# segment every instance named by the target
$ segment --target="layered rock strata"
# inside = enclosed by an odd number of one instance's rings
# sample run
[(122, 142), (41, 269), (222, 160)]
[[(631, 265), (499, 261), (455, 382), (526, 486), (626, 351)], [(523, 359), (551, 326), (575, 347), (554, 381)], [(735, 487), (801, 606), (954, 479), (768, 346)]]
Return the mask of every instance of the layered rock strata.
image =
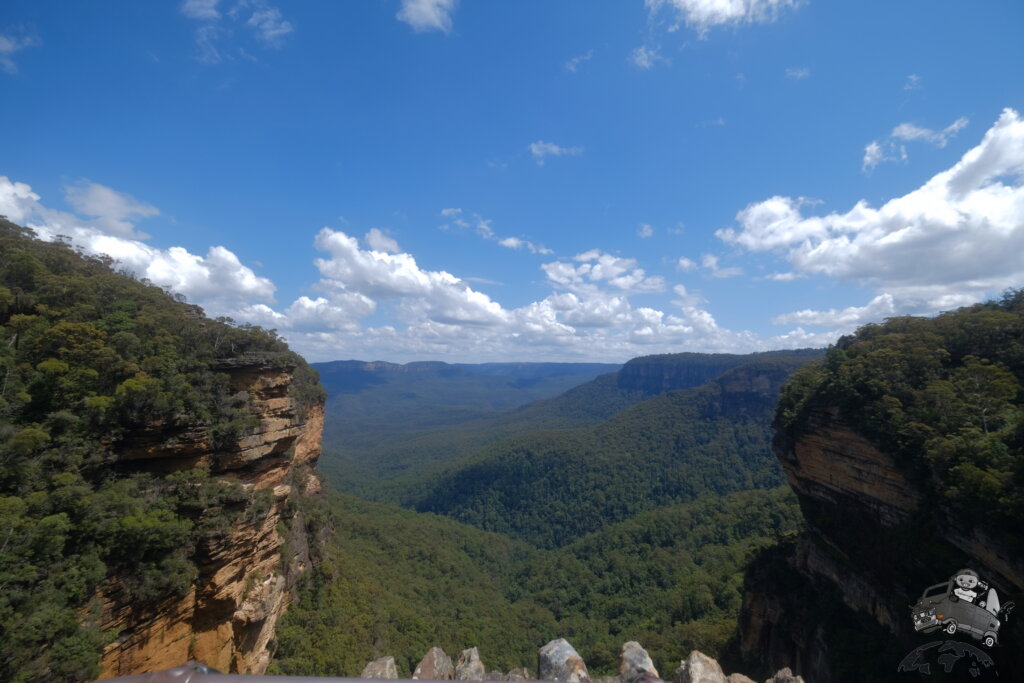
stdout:
[[(115, 445), (120, 467), (169, 472), (206, 465), (213, 476), (239, 483), (249, 493), (268, 491), (269, 508), (254, 518), (245, 515), (221, 536), (205, 541), (194, 556), (200, 575), (186, 594), (155, 605), (140, 606), (132, 603), (116, 578), (101, 590), (102, 628), (120, 634), (105, 650), (102, 658), (103, 678), (170, 668), (194, 658), (222, 672), (262, 673), (269, 664), (275, 625), (291, 599), (295, 581), (310, 561), (302, 519), (288, 519), (287, 502), (320, 492), (319, 482), (311, 473), (319, 454), (323, 419), (323, 405), (301, 406), (291, 394), (293, 368), (254, 359), (226, 362), (219, 370), (229, 374), (232, 393), (246, 399), (248, 408), (259, 424), (228, 447), (215, 448), (204, 425), (166, 430), (158, 426), (134, 433)], [(288, 526), (287, 538), (281, 531)]]
[[(812, 406), (797, 428), (779, 431), (772, 446), (800, 503), (808, 527), (805, 535), (764, 555), (748, 569), (740, 620), (738, 647), (742, 658), (770, 669), (789, 665), (816, 683), (863, 680), (874, 672), (894, 672), (903, 654), (922, 642), (912, 627), (908, 609), (927, 586), (945, 581), (954, 572), (969, 565), (1006, 595), (1024, 592), (1024, 568), (1020, 559), (981, 528), (966, 526), (948, 515), (941, 502), (926, 490), (921, 474), (899, 462), (856, 431), (836, 406)], [(851, 667), (849, 660), (862, 662)]]

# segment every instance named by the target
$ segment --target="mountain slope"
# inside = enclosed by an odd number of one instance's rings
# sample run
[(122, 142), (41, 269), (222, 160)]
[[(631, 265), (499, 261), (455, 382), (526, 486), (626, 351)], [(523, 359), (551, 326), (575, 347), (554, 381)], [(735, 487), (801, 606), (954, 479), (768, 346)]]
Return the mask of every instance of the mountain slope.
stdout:
[(478, 459), (433, 482), (432, 490), (416, 502), (416, 509), (444, 514), (485, 529), (506, 533), (542, 547), (558, 547), (585, 533), (657, 506), (690, 501), (704, 495), (775, 486), (782, 482), (782, 474), (769, 449), (769, 426), (779, 387), (791, 372), (809, 359), (807, 354), (761, 356), (698, 388), (670, 392), (633, 406), (599, 425), (583, 429), (535, 432), (505, 441), (484, 452)]

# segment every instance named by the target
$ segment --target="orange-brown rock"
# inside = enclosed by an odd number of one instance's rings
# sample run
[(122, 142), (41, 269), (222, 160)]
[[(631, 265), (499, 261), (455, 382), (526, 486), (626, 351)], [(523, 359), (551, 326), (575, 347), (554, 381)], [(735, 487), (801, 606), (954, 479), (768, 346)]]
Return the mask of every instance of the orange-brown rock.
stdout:
[(245, 489), (271, 491), (271, 504), (264, 515), (235, 523), (225, 535), (203, 543), (195, 557), (200, 575), (186, 595), (155, 605), (140, 607), (131, 603), (115, 578), (101, 592), (103, 628), (121, 634), (103, 653), (103, 678), (169, 668), (193, 658), (226, 673), (262, 673), (269, 663), (276, 622), (288, 605), (296, 577), (309, 563), (303, 523), (294, 519), (288, 550), (278, 528), (289, 497), (319, 493), (320, 483), (309, 471), (319, 456), (323, 417), (323, 405), (301, 408), (289, 394), (291, 370), (254, 360), (228, 363), (220, 369), (230, 375), (232, 392), (242, 392), (259, 425), (228, 448), (214, 449), (203, 425), (166, 432), (158, 425), (133, 435), (115, 446), (119, 459), (150, 470), (169, 472), (206, 464), (213, 474), (241, 483)]

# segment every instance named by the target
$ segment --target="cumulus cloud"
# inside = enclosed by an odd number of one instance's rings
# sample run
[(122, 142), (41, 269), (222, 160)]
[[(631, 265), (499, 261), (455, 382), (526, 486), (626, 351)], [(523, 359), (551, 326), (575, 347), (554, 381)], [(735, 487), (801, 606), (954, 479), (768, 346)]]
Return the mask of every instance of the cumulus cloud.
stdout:
[(659, 276), (648, 277), (643, 269), (639, 268), (636, 259), (617, 257), (595, 249), (576, 255), (573, 259), (579, 266), (569, 262), (557, 261), (541, 265), (551, 285), (580, 293), (592, 294), (598, 291), (600, 286), (608, 285), (620, 291), (633, 293), (662, 291), (665, 287), (664, 279)]
[(538, 165), (544, 165), (546, 157), (551, 156), (557, 157), (562, 156), (577, 156), (583, 153), (583, 147), (578, 146), (570, 147), (562, 147), (554, 143), (542, 141), (537, 141), (529, 144), (529, 149), (534, 159)]
[(378, 228), (374, 227), (369, 230), (364, 237), (364, 241), (369, 245), (372, 250), (388, 253), (399, 253), (399, 247), (397, 241), (387, 235)]
[(293, 23), (284, 19), (280, 11), (276, 8), (263, 3), (253, 3), (254, 7), (251, 15), (246, 21), (246, 26), (252, 29), (259, 40), (264, 44), (271, 47), (280, 47), (285, 37), (294, 31)]
[(958, 132), (969, 124), (969, 120), (962, 116), (941, 131), (936, 131), (920, 127), (910, 123), (902, 123), (892, 130), (892, 137), (903, 140), (912, 141), (918, 140), (928, 142), (940, 148), (945, 147), (950, 139)]
[(654, 235), (654, 230), (652, 226), (648, 224), (644, 223), (639, 226), (637, 230), (637, 234), (640, 238), (645, 239), (650, 237)]
[(28, 185), (0, 176), (0, 214), (34, 229), (41, 238), (54, 241), (59, 235), (68, 236), (73, 244), (90, 254), (106, 254), (139, 277), (182, 294), (215, 314), (230, 314), (255, 301), (272, 301), (275, 289), (271, 280), (256, 275), (252, 269), (242, 264), (234, 253), (221, 246), (210, 247), (205, 256), (196, 255), (181, 247), (155, 248), (139, 240), (131, 220), (156, 215), (159, 211), (150, 205), (96, 183), (83, 182), (68, 188), (68, 200), (75, 209), (95, 218), (88, 220), (75, 215), (46, 207)]
[(680, 257), (677, 262), (676, 267), (677, 270), (684, 272), (695, 270), (697, 267), (697, 263), (690, 259), (685, 257)]
[(801, 0), (646, 0), (646, 4), (653, 15), (665, 10), (674, 12), (676, 24), (671, 28), (675, 28), (680, 24), (684, 24), (694, 29), (703, 36), (713, 27), (732, 24), (767, 23), (775, 21), (784, 10), (793, 9), (802, 4)]
[(78, 212), (96, 219), (91, 223), (101, 231), (110, 234), (132, 239), (146, 239), (148, 235), (136, 232), (134, 224), (137, 220), (157, 215), (159, 211), (156, 207), (137, 200), (127, 194), (119, 192), (100, 184), (84, 180), (65, 187), (66, 201)]
[(742, 269), (738, 267), (726, 267), (724, 268), (719, 266), (719, 258), (711, 253), (702, 255), (701, 265), (708, 270), (713, 277), (720, 278), (725, 278), (734, 277), (742, 274)]
[(452, 26), (451, 14), (455, 7), (457, 0), (402, 0), (401, 8), (396, 16), (400, 20), (408, 24), (417, 32), (422, 32), (436, 30), (445, 33), (450, 33)]
[(877, 297), (866, 307), (873, 311), (884, 303), (893, 312), (931, 313), (974, 302), (1024, 282), (1024, 172), (1024, 119), (1013, 109), (1005, 109), (977, 146), (967, 152), (953, 167), (935, 175), (921, 187), (874, 208), (863, 199), (847, 211), (806, 216), (807, 200), (776, 196), (748, 206), (737, 214), (738, 227), (717, 231), (718, 238), (751, 251), (776, 251), (788, 260), (797, 274), (822, 276), (876, 289), (880, 295), (891, 295), (891, 300)]
[(851, 331), (868, 322), (878, 321), (895, 313), (896, 309), (894, 297), (890, 294), (881, 294), (872, 299), (867, 305), (859, 307), (849, 307), (840, 310), (832, 309), (825, 311), (818, 311), (807, 309), (778, 316), (772, 320), (773, 324), (789, 324), (796, 323), (801, 325), (822, 326), (837, 328), (843, 331)]
[(0, 69), (6, 73), (12, 75), (16, 75), (19, 71), (17, 65), (12, 58), (14, 54), (26, 48), (36, 46), (40, 44), (39, 40), (33, 36), (28, 35), (19, 30), (13, 30), (5, 33), (0, 33)]

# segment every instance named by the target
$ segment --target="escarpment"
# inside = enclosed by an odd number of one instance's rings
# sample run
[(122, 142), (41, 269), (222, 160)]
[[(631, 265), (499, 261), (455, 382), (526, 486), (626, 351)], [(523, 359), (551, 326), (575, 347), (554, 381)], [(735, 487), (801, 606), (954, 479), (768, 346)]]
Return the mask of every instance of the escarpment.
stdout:
[(232, 392), (249, 407), (252, 427), (228, 443), (216, 444), (207, 425), (191, 425), (165, 434), (158, 425), (128, 435), (115, 445), (118, 467), (170, 472), (208, 466), (211, 476), (237, 483), (250, 503), (245, 513), (219, 533), (205, 538), (196, 549), (197, 576), (185, 594), (150, 605), (138, 606), (124, 589), (122, 577), (115, 577), (100, 589), (102, 629), (120, 634), (102, 653), (103, 678), (168, 668), (193, 658), (224, 672), (262, 673), (269, 663), (277, 620), (288, 606), (298, 576), (311, 563), (300, 499), (320, 493), (320, 484), (311, 471), (319, 456), (323, 417), (323, 402), (304, 405), (294, 394), (294, 368), (254, 358), (223, 361), (216, 369), (229, 375)]
[[(1020, 404), (1024, 365), (1020, 351), (1021, 297), (1018, 293), (999, 304), (984, 304), (929, 319), (894, 319), (881, 326), (869, 326), (831, 348), (824, 362), (797, 375), (784, 391), (776, 417), (773, 449), (800, 504), (807, 530), (798, 538), (762, 554), (747, 571), (737, 645), (743, 658), (769, 668), (787, 664), (815, 683), (899, 679), (896, 666), (914, 648), (946, 634), (915, 632), (909, 610), (927, 586), (945, 582), (961, 568), (972, 568), (1006, 600), (1020, 600), (1024, 585), (1019, 496), (1022, 421)], [(1002, 671), (1024, 671), (1023, 634), (1015, 615), (1002, 625), (997, 646), (989, 652)]]

